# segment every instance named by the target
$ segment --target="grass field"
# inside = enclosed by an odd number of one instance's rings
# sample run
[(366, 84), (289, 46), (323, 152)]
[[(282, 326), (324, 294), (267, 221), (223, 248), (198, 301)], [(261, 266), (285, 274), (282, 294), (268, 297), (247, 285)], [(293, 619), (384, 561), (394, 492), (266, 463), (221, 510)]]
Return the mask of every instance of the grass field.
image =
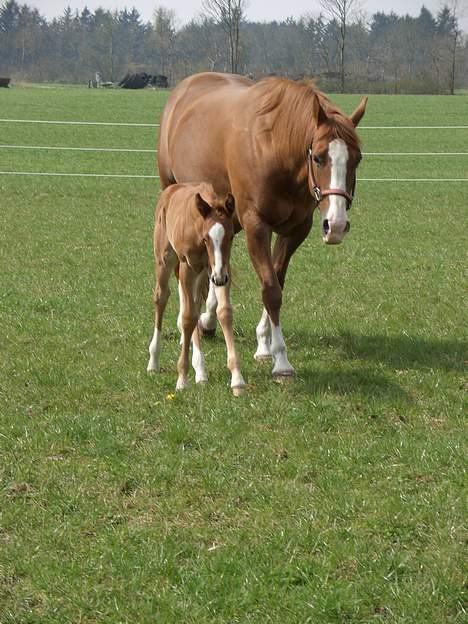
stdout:
[[(352, 229), (344, 244), (333, 249), (322, 245), (317, 227), (292, 260), (284, 295), (283, 331), (298, 378), (292, 385), (277, 385), (270, 380), (270, 367), (254, 363), (255, 327), (261, 313), (260, 294), (241, 236), (234, 242), (235, 287), (233, 291), (237, 343), (249, 392), (238, 399), (231, 397), (222, 337), (204, 343), (210, 384), (174, 395), (178, 338), (175, 328), (177, 301), (173, 295), (166, 314), (161, 375), (146, 375), (147, 349), (153, 327), (151, 238), (157, 179), (0, 176), (0, 624), (329, 623), (441, 624), (466, 622), (466, 377), (467, 297), (466, 282), (468, 155), (366, 156), (360, 169), (356, 201), (350, 214)], [(155, 175), (153, 154), (4, 149), (8, 145), (154, 149), (155, 127), (44, 125), (0, 122), (0, 171), (16, 171)], [(468, 129), (364, 129), (368, 126), (468, 125), (468, 97), (371, 96), (361, 132), (365, 152), (467, 152)], [(164, 93), (26, 88), (0, 91), (0, 119), (22, 119), (156, 123), (164, 103)], [(467, 182), (377, 182), (368, 178), (457, 178)], [(350, 113), (360, 98), (336, 95), (335, 101)]]

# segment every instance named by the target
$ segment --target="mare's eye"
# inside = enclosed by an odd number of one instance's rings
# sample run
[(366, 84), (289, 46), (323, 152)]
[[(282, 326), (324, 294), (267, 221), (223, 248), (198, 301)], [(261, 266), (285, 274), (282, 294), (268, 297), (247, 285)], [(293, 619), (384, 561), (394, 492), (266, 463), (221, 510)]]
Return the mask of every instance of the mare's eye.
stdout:
[(316, 154), (312, 156), (314, 157), (313, 158), (314, 162), (317, 166), (321, 166), (322, 162), (322, 160), (320, 156)]

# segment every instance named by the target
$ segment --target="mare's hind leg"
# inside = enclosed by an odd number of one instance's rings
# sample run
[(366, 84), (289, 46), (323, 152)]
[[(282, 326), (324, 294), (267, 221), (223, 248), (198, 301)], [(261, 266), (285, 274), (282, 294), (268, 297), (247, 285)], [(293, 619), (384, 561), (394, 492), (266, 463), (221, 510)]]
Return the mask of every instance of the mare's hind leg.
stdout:
[(224, 335), (227, 351), (227, 365), (231, 373), (231, 386), (234, 396), (239, 396), (243, 391), (246, 385), (240, 370), (240, 363), (235, 346), (233, 330), (233, 319), (232, 306), (230, 300), (230, 294), (229, 285), (216, 288), (216, 294), (218, 301), (217, 315)]
[(312, 214), (310, 214), (307, 219), (288, 236), (277, 235), (273, 251), (273, 262), (275, 271), (282, 290), (284, 286), (286, 274), (291, 257), (308, 235), (312, 226)]
[(150, 357), (147, 367), (147, 372), (157, 372), (159, 368), (161, 345), (161, 337), (162, 321), (166, 305), (170, 294), (169, 281), (173, 267), (172, 257), (169, 253), (166, 259), (168, 262), (157, 261), (156, 266), (156, 286), (154, 292), (155, 316), (155, 325), (153, 337), (149, 346), (149, 353)]
[(253, 222), (249, 220), (244, 227), (250, 256), (262, 286), (262, 297), (265, 309), (267, 310), (271, 325), (271, 353), (274, 363), (272, 374), (276, 379), (280, 380), (294, 375), (294, 370), (289, 362), (280, 324), (280, 310), (282, 302), (282, 290), (273, 263), (271, 253), (271, 231), (268, 226), (260, 221)]
[(206, 301), (206, 310), (200, 317), (200, 326), (203, 336), (214, 336), (216, 329), (217, 319), (216, 312), (218, 303), (216, 295), (216, 287), (210, 279), (209, 292)]

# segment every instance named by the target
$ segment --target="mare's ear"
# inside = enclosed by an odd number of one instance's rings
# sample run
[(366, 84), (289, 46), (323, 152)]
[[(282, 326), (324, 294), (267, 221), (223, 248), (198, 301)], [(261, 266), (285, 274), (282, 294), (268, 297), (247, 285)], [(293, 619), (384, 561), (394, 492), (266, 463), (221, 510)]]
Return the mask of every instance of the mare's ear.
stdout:
[(196, 206), (199, 212), (204, 219), (206, 219), (210, 213), (211, 211), (211, 207), (208, 203), (204, 201), (200, 193), (196, 193), (195, 200)]
[(229, 217), (232, 217), (233, 214), (235, 209), (235, 201), (234, 196), (230, 193), (229, 193), (226, 200), (225, 204), (225, 208), (226, 212)]
[(350, 118), (352, 122), (355, 127), (358, 125), (365, 113), (368, 97), (364, 97), (361, 101), (356, 109), (352, 114)]
[(325, 111), (323, 108), (317, 95), (314, 95), (313, 99), (312, 112), (312, 116), (316, 126), (317, 127), (324, 123), (328, 119)]

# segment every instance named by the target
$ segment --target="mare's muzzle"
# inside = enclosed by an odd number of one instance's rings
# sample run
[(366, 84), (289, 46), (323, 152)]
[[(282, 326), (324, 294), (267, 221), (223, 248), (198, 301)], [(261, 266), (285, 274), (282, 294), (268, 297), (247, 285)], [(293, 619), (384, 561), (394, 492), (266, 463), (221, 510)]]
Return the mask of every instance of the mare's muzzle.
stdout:
[(341, 243), (343, 238), (346, 233), (350, 231), (351, 225), (349, 221), (346, 221), (345, 226), (337, 228), (332, 228), (328, 219), (326, 217), (322, 222), (322, 235), (323, 239), (326, 244), (337, 244)]

